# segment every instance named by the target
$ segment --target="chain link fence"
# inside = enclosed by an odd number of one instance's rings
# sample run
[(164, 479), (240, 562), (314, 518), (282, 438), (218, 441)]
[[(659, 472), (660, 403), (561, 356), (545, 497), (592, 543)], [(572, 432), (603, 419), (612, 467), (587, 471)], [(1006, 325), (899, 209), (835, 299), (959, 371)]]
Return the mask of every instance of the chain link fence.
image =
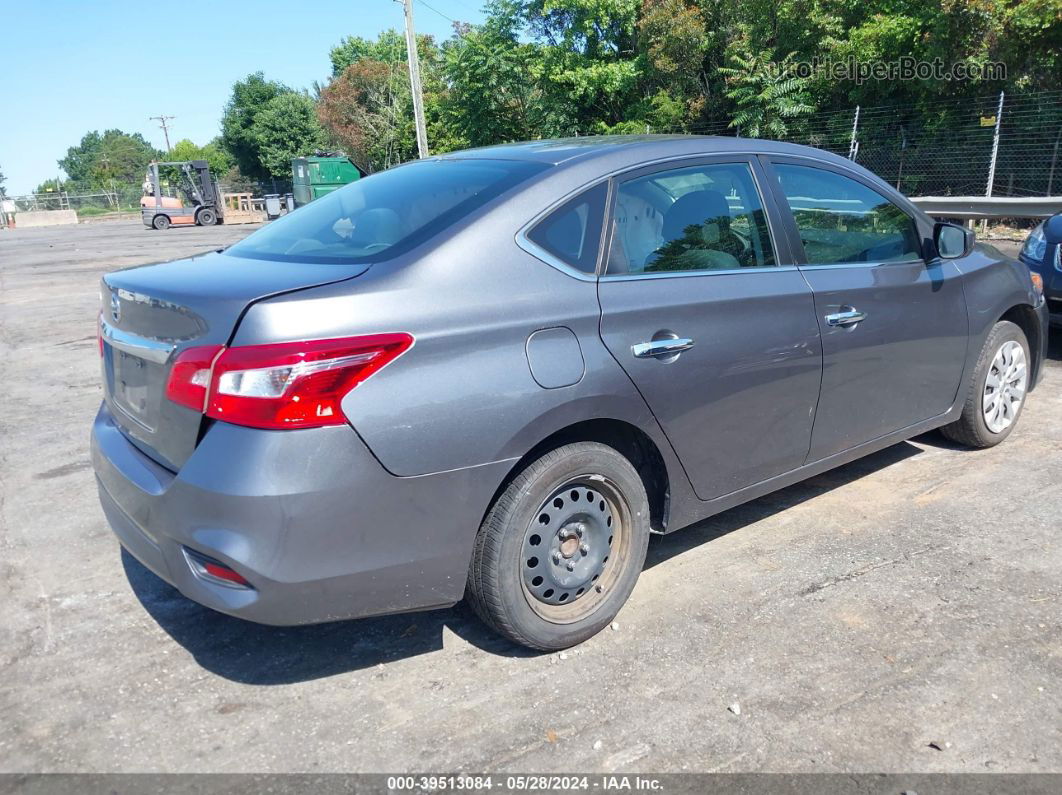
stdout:
[(16, 212), (22, 212), (52, 210), (74, 210), (81, 216), (101, 215), (110, 213), (134, 211), (139, 210), (139, 199), (142, 194), (141, 186), (113, 183), (108, 187), (77, 191), (60, 190), (6, 197), (15, 204)]
[[(784, 140), (828, 150), (856, 161), (910, 196), (1045, 196), (1062, 194), (1062, 91), (1017, 95), (996, 95), (937, 103), (930, 112), (916, 113), (902, 107), (882, 106), (821, 113), (790, 124), (791, 132)], [(698, 134), (735, 135), (739, 132), (723, 122), (690, 129)]]
[[(864, 107), (820, 113), (789, 122), (790, 132), (783, 140), (828, 150), (862, 164), (908, 196), (971, 196), (1024, 197), (1062, 195), (1062, 91), (1054, 91), (942, 101), (922, 113), (898, 106)], [(9, 197), (20, 211), (73, 209), (82, 217), (139, 211), (143, 185), (114, 183), (102, 187)], [(292, 191), (291, 179), (228, 180), (223, 176), (219, 183), (223, 193), (282, 196)], [(646, 128), (646, 132), (680, 132), (733, 136), (742, 132), (723, 121), (674, 130)], [(163, 187), (165, 195), (176, 195), (176, 179)]]
[[(74, 189), (44, 192), (5, 197), (14, 204), (15, 212), (24, 212), (54, 210), (74, 210), (80, 219), (140, 212), (140, 200), (144, 193), (143, 183), (120, 183), (115, 181), (104, 187), (78, 190)], [(270, 179), (263, 181), (249, 180), (231, 181), (219, 180), (219, 187), (222, 193), (252, 194), (256, 198), (271, 194), (285, 195), (292, 192), (292, 180)], [(162, 181), (162, 192), (163, 196), (182, 197), (176, 179)]]

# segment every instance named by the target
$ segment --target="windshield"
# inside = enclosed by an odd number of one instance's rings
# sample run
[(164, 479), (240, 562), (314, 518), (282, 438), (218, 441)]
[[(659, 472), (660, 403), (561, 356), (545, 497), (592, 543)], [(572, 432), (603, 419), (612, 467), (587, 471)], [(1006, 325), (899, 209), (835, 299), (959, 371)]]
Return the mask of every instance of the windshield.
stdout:
[(225, 251), (229, 255), (281, 261), (339, 263), (376, 261), (395, 256), (416, 246), (546, 167), (540, 164), (520, 161), (489, 160), (422, 160), (397, 167), (354, 182), (307, 205), (267, 225)]

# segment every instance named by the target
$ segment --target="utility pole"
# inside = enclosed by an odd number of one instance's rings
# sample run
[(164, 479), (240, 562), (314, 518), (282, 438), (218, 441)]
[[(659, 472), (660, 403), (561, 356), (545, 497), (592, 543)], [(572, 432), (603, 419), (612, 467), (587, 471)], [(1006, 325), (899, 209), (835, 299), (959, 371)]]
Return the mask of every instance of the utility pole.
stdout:
[(164, 135), (167, 151), (168, 152), (172, 151), (168, 135), (168, 127), (167, 122), (174, 119), (174, 116), (160, 115), (161, 116), (149, 117), (149, 120), (156, 120), (160, 122), (160, 126), (164, 133)]
[(414, 111), (417, 143), (419, 157), (424, 158), (429, 156), (423, 105), (423, 99), (419, 63), (419, 57), (416, 44), (413, 14), (413, 0), (395, 0), (403, 3), (405, 16), (405, 28), (407, 51), (407, 55)]

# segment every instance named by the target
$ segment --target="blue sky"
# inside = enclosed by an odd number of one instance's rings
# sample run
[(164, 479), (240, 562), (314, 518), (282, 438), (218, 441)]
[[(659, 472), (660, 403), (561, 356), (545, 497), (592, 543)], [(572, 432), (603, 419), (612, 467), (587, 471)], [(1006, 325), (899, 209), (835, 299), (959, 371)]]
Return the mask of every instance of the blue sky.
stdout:
[[(206, 2), (194, 0), (163, 4), (110, 0), (30, 0), (4, 3), (0, 18), (0, 167), (9, 195), (30, 192), (41, 182), (58, 174), (57, 160), (89, 130), (115, 128), (142, 134), (157, 147), (163, 148), (163, 133), (149, 116), (172, 115), (171, 142), (188, 137), (200, 145), (218, 134), (220, 116), (233, 82), (256, 70), (296, 88), (310, 88), (314, 80), (324, 82), (330, 74), (328, 51), (345, 35), (371, 37), (388, 28), (403, 28), (402, 6), (392, 0), (269, 0)], [(415, 0), (414, 11), (417, 30), (443, 39), (451, 34), (451, 20), (481, 22), (480, 0)]]

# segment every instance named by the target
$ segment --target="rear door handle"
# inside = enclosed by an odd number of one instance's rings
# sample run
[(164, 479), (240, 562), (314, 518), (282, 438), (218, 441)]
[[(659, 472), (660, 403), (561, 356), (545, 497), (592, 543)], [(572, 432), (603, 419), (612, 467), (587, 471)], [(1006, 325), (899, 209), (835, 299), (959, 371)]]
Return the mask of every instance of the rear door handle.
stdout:
[(669, 338), (647, 342), (643, 342), (631, 346), (631, 351), (636, 358), (651, 358), (676, 354), (694, 347), (694, 340), (687, 338)]
[(825, 320), (829, 326), (838, 327), (852, 326), (861, 322), (867, 318), (867, 313), (849, 307), (839, 312), (826, 315)]

